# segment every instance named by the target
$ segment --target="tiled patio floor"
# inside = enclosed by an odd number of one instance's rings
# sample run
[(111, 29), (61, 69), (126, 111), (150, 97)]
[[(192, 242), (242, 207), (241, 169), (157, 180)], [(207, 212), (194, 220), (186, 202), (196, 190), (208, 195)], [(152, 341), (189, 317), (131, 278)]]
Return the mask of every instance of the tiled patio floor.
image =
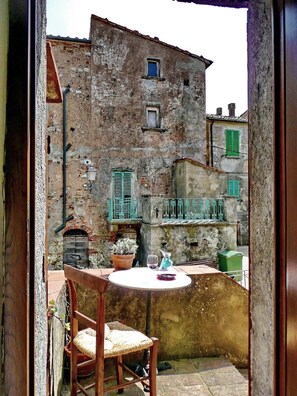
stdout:
[[(179, 360), (170, 361), (171, 369), (159, 372), (157, 379), (158, 396), (248, 396), (248, 381), (228, 360), (223, 357), (215, 357), (213, 358), (203, 358)], [(124, 395), (129, 396), (144, 396), (149, 394), (144, 392), (141, 386), (135, 386), (125, 389)], [(69, 396), (69, 388), (65, 385), (61, 396)], [(118, 393), (114, 392), (107, 395), (115, 395)], [(89, 392), (90, 396), (93, 395), (92, 391)]]

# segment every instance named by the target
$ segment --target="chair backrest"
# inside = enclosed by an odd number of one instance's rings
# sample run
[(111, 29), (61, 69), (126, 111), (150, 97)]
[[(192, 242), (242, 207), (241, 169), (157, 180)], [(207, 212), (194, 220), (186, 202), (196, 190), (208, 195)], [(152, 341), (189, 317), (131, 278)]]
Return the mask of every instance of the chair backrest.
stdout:
[[(78, 332), (78, 324), (80, 323), (86, 327), (89, 327), (96, 330), (96, 343), (97, 353), (100, 357), (104, 357), (104, 335), (105, 313), (105, 304), (104, 295), (107, 290), (108, 284), (108, 280), (102, 277), (89, 272), (86, 270), (81, 270), (64, 264), (64, 272), (67, 282), (70, 301), (70, 336), (72, 341)], [(76, 285), (80, 285), (88, 289), (95, 290), (97, 298), (96, 309), (96, 316), (95, 320), (80, 311), (78, 301)]]
[(68, 279), (76, 283), (84, 286), (91, 289), (104, 293), (106, 290), (108, 284), (108, 280), (106, 278), (96, 275), (85, 270), (81, 270), (65, 264), (64, 267), (64, 271), (66, 279), (68, 280)]

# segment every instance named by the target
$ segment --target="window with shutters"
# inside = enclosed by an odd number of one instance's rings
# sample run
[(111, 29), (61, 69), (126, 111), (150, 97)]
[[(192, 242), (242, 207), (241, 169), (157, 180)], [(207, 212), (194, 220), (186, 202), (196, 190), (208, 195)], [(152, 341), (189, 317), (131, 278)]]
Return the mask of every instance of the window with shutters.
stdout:
[(63, 262), (78, 268), (84, 268), (89, 267), (89, 258), (88, 239), (88, 235), (85, 231), (78, 229), (74, 229), (65, 232), (63, 236)]
[(239, 131), (237, 130), (227, 130), (225, 131), (226, 141), (226, 156), (229, 157), (238, 157), (240, 153), (239, 146)]
[(159, 60), (152, 59), (148, 59), (147, 62), (147, 76), (150, 77), (159, 77), (160, 75), (160, 65)]
[(228, 180), (228, 195), (231, 196), (238, 198), (240, 198), (240, 181), (236, 180)]
[(132, 187), (132, 177), (133, 171), (113, 171), (113, 194), (112, 198), (113, 202), (113, 210), (114, 214), (113, 215), (115, 219), (128, 219), (132, 217), (133, 206)]

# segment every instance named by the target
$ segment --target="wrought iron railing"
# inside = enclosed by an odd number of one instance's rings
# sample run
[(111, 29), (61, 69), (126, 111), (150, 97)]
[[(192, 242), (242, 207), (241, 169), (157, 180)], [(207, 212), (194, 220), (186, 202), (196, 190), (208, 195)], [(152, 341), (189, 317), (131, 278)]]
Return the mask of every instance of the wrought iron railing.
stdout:
[(127, 198), (121, 199), (117, 198), (113, 198), (108, 200), (108, 220), (136, 220), (142, 218), (142, 210), (141, 199)]
[(173, 219), (196, 220), (209, 220), (224, 221), (224, 199), (197, 198), (164, 198), (163, 203), (163, 219)]
[[(191, 220), (200, 221), (198, 220), (220, 221), (224, 221), (224, 199), (204, 198), (164, 198), (160, 204), (160, 212), (162, 212), (162, 219), (167, 222), (179, 220)], [(108, 220), (138, 220), (142, 218), (142, 198), (137, 198), (139, 199), (129, 197), (124, 199), (112, 198), (108, 200)]]

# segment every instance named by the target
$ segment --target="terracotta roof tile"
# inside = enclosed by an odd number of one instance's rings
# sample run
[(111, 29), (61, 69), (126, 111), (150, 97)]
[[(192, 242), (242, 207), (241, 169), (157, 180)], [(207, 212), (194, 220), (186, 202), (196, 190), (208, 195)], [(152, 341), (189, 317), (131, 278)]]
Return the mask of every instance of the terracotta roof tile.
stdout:
[[(225, 121), (230, 122), (238, 122), (247, 123), (248, 121), (248, 119), (244, 116), (231, 116), (223, 115), (211, 114), (207, 114), (206, 117), (209, 120)], [(245, 113), (244, 114), (245, 116)]]

